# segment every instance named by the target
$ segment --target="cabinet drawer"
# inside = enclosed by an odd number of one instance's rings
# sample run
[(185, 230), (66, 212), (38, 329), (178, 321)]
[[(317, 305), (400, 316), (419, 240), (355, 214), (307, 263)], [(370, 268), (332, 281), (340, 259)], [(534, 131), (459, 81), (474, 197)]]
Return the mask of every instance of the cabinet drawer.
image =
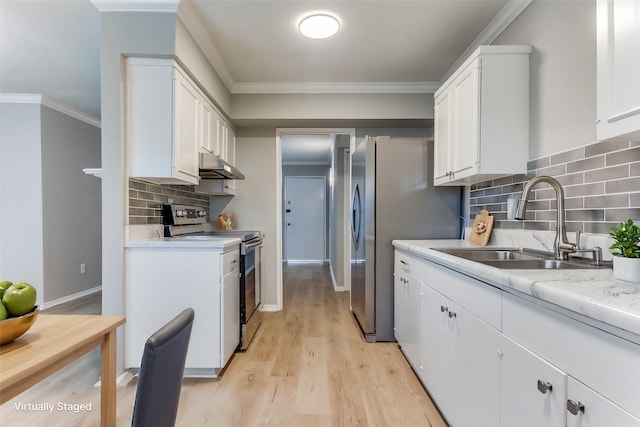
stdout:
[(640, 346), (515, 296), (503, 293), (503, 333), (546, 360), (634, 415), (640, 417), (640, 351)]
[(222, 273), (223, 276), (231, 272), (239, 269), (240, 255), (239, 250), (233, 250), (222, 255), (223, 272)]
[(486, 322), (496, 329), (501, 330), (501, 300), (502, 298), (500, 290), (492, 286), (439, 265), (425, 260), (423, 263), (420, 280)]
[(409, 275), (422, 281), (427, 274), (427, 270), (426, 265), (427, 261), (416, 256), (401, 251), (395, 250), (394, 273), (399, 274)]

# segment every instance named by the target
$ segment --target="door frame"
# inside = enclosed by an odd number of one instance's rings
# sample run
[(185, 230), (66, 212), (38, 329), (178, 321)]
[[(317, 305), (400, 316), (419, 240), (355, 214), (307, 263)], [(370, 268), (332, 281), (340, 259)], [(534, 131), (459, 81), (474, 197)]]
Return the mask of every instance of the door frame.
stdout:
[[(302, 135), (325, 134), (345, 134), (350, 136), (350, 140), (351, 152), (355, 148), (356, 140), (356, 128), (276, 128), (276, 156), (275, 160), (276, 178), (276, 237), (276, 284), (277, 290), (275, 307), (272, 306), (268, 307), (274, 311), (278, 311), (283, 309), (283, 233), (282, 227), (283, 221), (282, 203), (283, 197), (282, 190), (283, 186), (282, 171), (282, 145), (281, 136), (287, 134)], [(350, 248), (351, 238), (350, 233), (344, 233), (343, 245), (345, 257), (344, 261), (350, 263)], [(343, 213), (343, 221), (348, 221), (344, 224), (349, 224), (349, 215), (350, 209), (345, 209)], [(350, 283), (350, 268), (344, 268), (345, 272), (345, 283)], [(349, 184), (351, 174), (349, 168)]]
[(316, 262), (325, 262), (330, 255), (329, 254), (327, 242), (327, 209), (328, 205), (327, 196), (327, 181), (325, 176), (284, 176), (284, 184), (285, 192), (283, 202), (286, 200), (287, 196), (286, 194), (287, 190), (287, 181), (299, 179), (313, 179), (322, 180), (323, 186), (323, 206), (322, 215), (323, 219), (322, 226), (322, 241), (323, 255), (322, 260), (296, 261), (290, 261), (287, 251), (286, 239), (283, 240), (283, 248), (288, 262), (298, 262), (302, 263), (309, 262), (309, 263)]

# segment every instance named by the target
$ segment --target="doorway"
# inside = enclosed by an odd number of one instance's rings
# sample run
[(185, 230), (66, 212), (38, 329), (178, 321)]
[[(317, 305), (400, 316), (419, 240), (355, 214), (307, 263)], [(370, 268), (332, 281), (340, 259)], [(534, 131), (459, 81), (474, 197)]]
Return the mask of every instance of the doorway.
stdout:
[[(276, 178), (281, 184), (276, 195), (277, 216), (276, 225), (276, 249), (277, 253), (276, 278), (277, 303), (274, 309), (278, 310), (283, 308), (283, 262), (288, 256), (286, 250), (286, 214), (285, 181), (283, 167), (286, 163), (283, 159), (283, 142), (292, 137), (299, 137), (303, 140), (315, 135), (334, 135), (334, 143), (325, 183), (327, 189), (326, 198), (325, 260), (329, 260), (332, 279), (335, 291), (349, 291), (348, 286), (350, 282), (350, 260), (351, 236), (349, 227), (350, 221), (349, 211), (351, 178), (348, 157), (348, 151), (351, 146), (355, 146), (355, 128), (276, 128), (276, 135)], [(312, 162), (302, 160), (298, 162), (298, 166), (310, 168), (314, 166)], [(316, 176), (324, 174), (310, 173), (299, 173), (300, 176)], [(299, 142), (301, 147), (305, 142)]]
[(285, 206), (284, 210), (285, 224), (285, 238), (284, 243), (285, 261), (290, 262), (324, 262), (326, 258), (326, 187), (326, 177), (305, 177), (285, 176)]

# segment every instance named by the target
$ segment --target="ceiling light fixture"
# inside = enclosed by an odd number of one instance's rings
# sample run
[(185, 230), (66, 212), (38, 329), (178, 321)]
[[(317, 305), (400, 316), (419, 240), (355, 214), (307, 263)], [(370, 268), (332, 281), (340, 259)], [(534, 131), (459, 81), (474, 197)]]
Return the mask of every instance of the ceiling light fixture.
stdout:
[(340, 28), (340, 21), (335, 17), (325, 13), (316, 13), (305, 17), (299, 22), (298, 27), (300, 33), (309, 38), (316, 39), (321, 39), (330, 37), (337, 33)]

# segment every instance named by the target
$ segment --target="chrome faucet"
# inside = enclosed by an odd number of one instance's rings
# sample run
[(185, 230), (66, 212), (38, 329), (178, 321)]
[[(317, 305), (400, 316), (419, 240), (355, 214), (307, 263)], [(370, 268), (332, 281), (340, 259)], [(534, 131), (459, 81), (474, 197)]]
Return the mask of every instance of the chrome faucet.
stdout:
[(554, 242), (554, 255), (557, 260), (564, 260), (568, 259), (568, 254), (578, 251), (577, 244), (569, 242), (566, 234), (564, 199), (564, 192), (560, 183), (552, 177), (548, 176), (537, 176), (529, 181), (525, 186), (523, 190), (523, 197), (519, 200), (515, 218), (521, 220), (525, 220), (526, 208), (532, 187), (541, 182), (545, 182), (551, 185), (556, 194), (557, 204), (557, 219), (556, 234)]

